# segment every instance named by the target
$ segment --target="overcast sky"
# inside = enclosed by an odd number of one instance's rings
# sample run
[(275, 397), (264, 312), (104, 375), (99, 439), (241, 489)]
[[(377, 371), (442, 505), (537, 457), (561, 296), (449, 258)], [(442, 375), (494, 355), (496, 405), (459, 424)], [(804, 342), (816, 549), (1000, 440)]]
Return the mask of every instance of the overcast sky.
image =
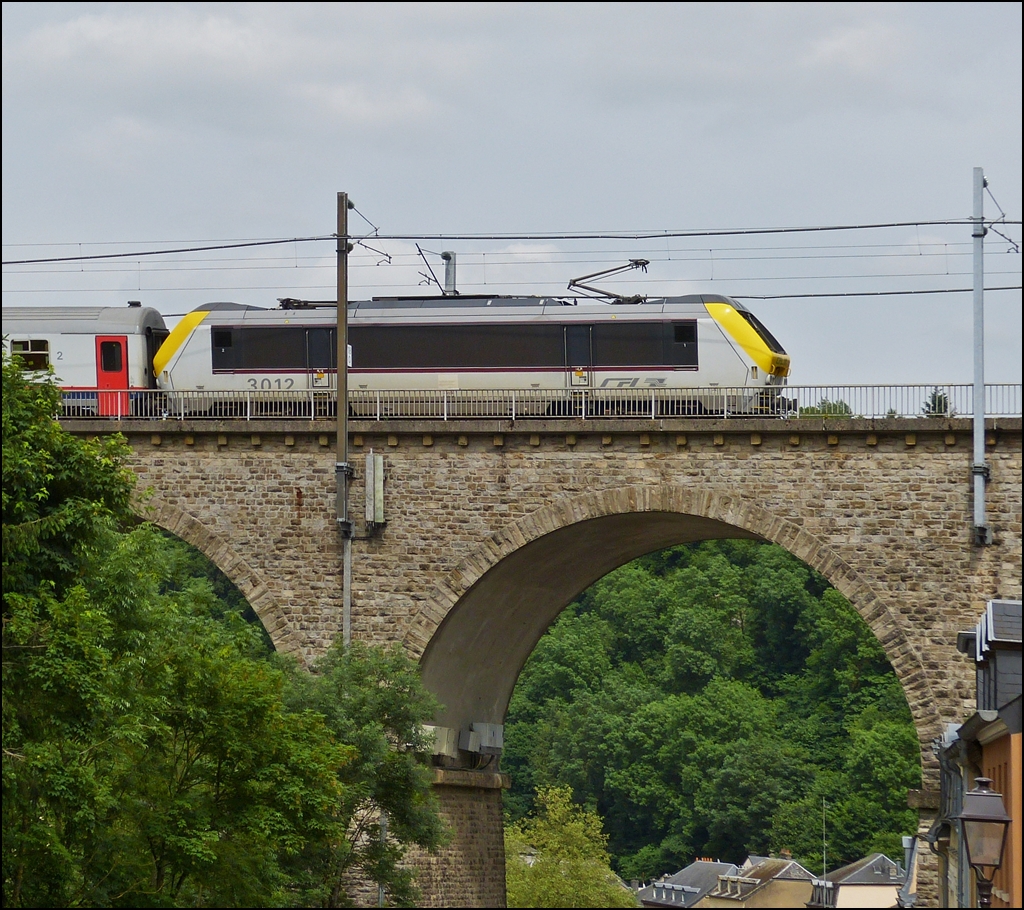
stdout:
[[(971, 294), (824, 297), (788, 296), (971, 287), (971, 229), (963, 225), (928, 225), (857, 231), (626, 240), (441, 240), (436, 234), (663, 232), (942, 221), (971, 216), (973, 167), (984, 167), (994, 199), (985, 195), (985, 215), (1021, 220), (1021, 4), (933, 3), (895, 4), (37, 4), (3, 3), (3, 259), (137, 251), (221, 241), (322, 236), (335, 230), (337, 191), (351, 194), (351, 231), (415, 235), (442, 281), (441, 249), (455, 250), (463, 293), (562, 293), (568, 279), (634, 258), (650, 259), (647, 275), (633, 272), (608, 285), (626, 294), (720, 293), (743, 298), (793, 355), (793, 383), (970, 382), (972, 374)], [(333, 243), (325, 242), (85, 264), (3, 267), (3, 305), (120, 305), (137, 298), (171, 316), (216, 299), (273, 307), (280, 296), (333, 297)], [(412, 240), (368, 239), (352, 259), (351, 297), (416, 292), (426, 268)], [(1021, 291), (1005, 290), (986, 294), (986, 380), (1021, 382)], [(1021, 286), (1021, 254), (992, 232), (986, 240), (987, 286)], [(1019, 244), (1020, 224), (996, 228)]]

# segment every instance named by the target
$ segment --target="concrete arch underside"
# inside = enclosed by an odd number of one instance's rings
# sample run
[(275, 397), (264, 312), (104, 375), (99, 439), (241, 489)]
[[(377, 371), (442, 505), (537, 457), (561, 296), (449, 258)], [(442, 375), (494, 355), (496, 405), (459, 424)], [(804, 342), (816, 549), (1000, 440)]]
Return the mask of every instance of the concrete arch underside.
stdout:
[(672, 545), (716, 538), (757, 539), (778, 544), (819, 572), (852, 603), (880, 641), (901, 682), (917, 726), (925, 765), (930, 763), (926, 747), (940, 731), (940, 716), (928, 694), (929, 683), (920, 653), (901, 626), (897, 612), (824, 541), (742, 497), (673, 485), (619, 488), (559, 499), (491, 536), (469, 556), (428, 597), (405, 631), (404, 643), (409, 653), (420, 659), (425, 684), (445, 706), (437, 723), (456, 729), (467, 729), (472, 722), (501, 723), (520, 671), (544, 632), (574, 597), (605, 574), (639, 556)]
[(241, 592), (262, 622), (278, 652), (302, 658), (302, 649), (284, 614), (267, 585), (255, 570), (222, 538), (189, 513), (175, 506), (154, 499), (140, 500), (133, 503), (136, 514), (180, 538), (204, 554)]

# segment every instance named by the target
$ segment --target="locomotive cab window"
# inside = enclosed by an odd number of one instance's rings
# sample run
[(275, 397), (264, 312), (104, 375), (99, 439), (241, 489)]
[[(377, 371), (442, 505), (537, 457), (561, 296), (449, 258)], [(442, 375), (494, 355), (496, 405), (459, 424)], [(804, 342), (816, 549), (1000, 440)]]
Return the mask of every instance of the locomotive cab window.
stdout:
[(222, 329), (214, 328), (212, 331), (212, 344), (214, 348), (219, 348), (223, 349), (232, 347), (232, 333), (230, 329)]
[(121, 342), (116, 341), (103, 341), (100, 345), (101, 370), (104, 372), (121, 373), (123, 366), (123, 355)]
[(772, 352), (778, 354), (785, 354), (786, 352), (782, 346), (767, 328), (750, 312), (743, 310), (737, 310), (740, 314), (765, 342)]
[(666, 326), (664, 351), (666, 364), (675, 366), (698, 367), (697, 326), (696, 321), (674, 322), (670, 327)]
[(14, 340), (11, 344), (11, 353), (19, 356), (27, 370), (44, 370), (48, 368), (50, 362), (49, 355), (49, 341), (44, 339), (32, 339), (28, 340)]

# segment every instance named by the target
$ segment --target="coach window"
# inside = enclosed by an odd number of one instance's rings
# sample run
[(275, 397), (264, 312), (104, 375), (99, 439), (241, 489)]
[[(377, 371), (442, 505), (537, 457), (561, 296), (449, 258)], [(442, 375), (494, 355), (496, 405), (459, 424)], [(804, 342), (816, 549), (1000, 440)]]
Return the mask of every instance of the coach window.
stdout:
[(48, 368), (50, 362), (49, 357), (49, 344), (47, 340), (41, 339), (19, 340), (12, 341), (11, 351), (20, 357), (26, 370), (44, 370)]
[(121, 373), (123, 364), (121, 343), (117, 341), (105, 341), (100, 344), (101, 364), (102, 372)]

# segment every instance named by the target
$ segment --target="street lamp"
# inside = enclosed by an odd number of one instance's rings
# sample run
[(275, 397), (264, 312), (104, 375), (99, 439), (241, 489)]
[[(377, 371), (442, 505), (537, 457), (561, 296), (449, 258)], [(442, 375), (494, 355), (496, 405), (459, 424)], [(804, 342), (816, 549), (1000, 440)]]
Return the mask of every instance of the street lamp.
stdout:
[(990, 789), (991, 779), (980, 777), (975, 780), (975, 788), (965, 794), (963, 808), (957, 817), (961, 820), (969, 864), (976, 873), (979, 908), (991, 907), (992, 880), (996, 870), (1001, 866), (1007, 831), (1012, 818), (1006, 814), (1001, 794)]

